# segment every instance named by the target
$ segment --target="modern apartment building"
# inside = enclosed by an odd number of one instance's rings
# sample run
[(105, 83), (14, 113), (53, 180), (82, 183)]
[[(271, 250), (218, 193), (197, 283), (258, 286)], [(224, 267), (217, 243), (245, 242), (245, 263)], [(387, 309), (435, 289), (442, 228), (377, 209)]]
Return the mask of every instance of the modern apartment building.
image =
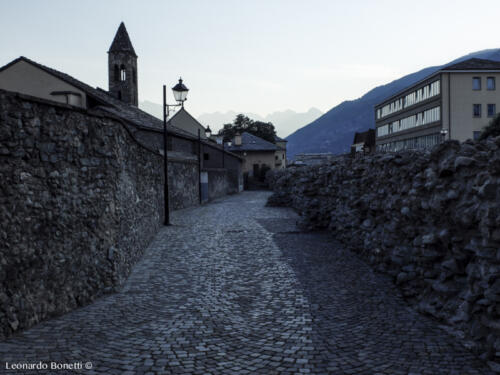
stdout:
[(417, 83), (392, 96), (375, 106), (376, 136), (376, 149), (382, 151), (397, 151), (403, 149), (428, 148), (437, 144), (446, 139), (452, 139), (460, 141), (477, 138), (482, 130), (497, 113), (500, 108), (500, 89), (496, 87), (500, 80), (500, 62), (473, 58), (443, 68)]

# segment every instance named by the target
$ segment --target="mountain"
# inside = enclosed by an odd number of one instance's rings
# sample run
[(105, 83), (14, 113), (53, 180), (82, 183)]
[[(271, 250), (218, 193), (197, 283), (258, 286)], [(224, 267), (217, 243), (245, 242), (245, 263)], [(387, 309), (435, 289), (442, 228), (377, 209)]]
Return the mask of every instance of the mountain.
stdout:
[[(311, 108), (306, 112), (302, 113), (298, 113), (291, 110), (279, 111), (274, 112), (264, 117), (257, 114), (247, 112), (243, 114), (256, 121), (271, 122), (275, 126), (277, 133), (280, 137), (284, 137), (288, 135), (306, 124), (310, 123), (320, 117), (324, 113), (316, 108)], [(205, 126), (210, 125), (212, 130), (216, 131), (221, 128), (224, 124), (231, 123), (240, 112), (228, 111), (224, 113), (218, 112), (201, 114), (198, 118), (198, 121)], [(162, 105), (148, 101), (139, 102), (139, 108), (158, 118), (163, 120), (163, 112)]]
[(287, 157), (294, 158), (297, 153), (317, 153), (330, 152), (336, 154), (344, 153), (349, 151), (355, 132), (364, 131), (375, 126), (374, 106), (386, 98), (432, 74), (446, 65), (459, 62), (471, 58), (479, 58), (500, 61), (500, 49), (489, 49), (468, 54), (441, 66), (429, 67), (403, 77), (385, 85), (374, 88), (358, 99), (344, 102), (333, 108), (317, 119), (287, 137)]
[[(318, 108), (310, 108), (307, 112), (299, 113), (292, 110), (278, 111), (271, 113), (264, 117), (253, 113), (242, 113), (246, 116), (256, 121), (271, 122), (275, 126), (278, 136), (283, 137), (288, 135), (303, 126), (315, 120), (323, 114)], [(224, 113), (219, 112), (203, 114), (198, 117), (198, 120), (204, 125), (210, 125), (212, 129), (217, 130), (221, 128), (224, 124), (231, 123), (240, 112), (229, 111)]]

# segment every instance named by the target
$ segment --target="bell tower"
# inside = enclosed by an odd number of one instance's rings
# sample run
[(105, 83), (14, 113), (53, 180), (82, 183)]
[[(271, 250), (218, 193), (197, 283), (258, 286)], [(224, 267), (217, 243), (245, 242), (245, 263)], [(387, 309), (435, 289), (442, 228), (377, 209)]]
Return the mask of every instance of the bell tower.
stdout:
[(108, 51), (108, 69), (109, 93), (114, 97), (126, 103), (138, 106), (137, 62), (137, 57), (124, 24), (122, 21)]

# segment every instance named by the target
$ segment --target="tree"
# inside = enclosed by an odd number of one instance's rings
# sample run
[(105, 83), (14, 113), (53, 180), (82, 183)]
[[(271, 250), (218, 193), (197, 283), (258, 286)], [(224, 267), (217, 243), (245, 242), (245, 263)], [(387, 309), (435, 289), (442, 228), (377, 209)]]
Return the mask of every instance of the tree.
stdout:
[(489, 137), (495, 137), (500, 135), (500, 114), (499, 114), (494, 118), (492, 119), (488, 125), (484, 127), (481, 134), (479, 138), (481, 140), (485, 139)]
[(275, 128), (273, 124), (269, 122), (267, 123), (259, 121), (255, 121), (246, 116), (242, 114), (238, 114), (232, 124), (225, 124), (221, 130), (219, 131), (219, 135), (223, 136), (224, 142), (231, 141), (234, 137), (236, 133), (242, 134), (243, 132), (247, 132), (266, 140), (272, 143), (275, 143), (275, 139), (276, 133)]

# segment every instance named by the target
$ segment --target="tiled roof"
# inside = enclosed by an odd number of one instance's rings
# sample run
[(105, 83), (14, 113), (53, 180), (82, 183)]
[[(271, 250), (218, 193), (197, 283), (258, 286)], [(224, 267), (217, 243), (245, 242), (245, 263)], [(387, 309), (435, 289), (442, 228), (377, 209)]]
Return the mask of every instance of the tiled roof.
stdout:
[(244, 151), (274, 151), (277, 149), (276, 145), (261, 138), (251, 134), (245, 131), (241, 136), (242, 140), (242, 144), (238, 146), (234, 145), (234, 141), (231, 146), (226, 149), (233, 152)]
[[(36, 62), (25, 57), (21, 56), (0, 69), (0, 71), (20, 61), (24, 61), (35, 66), (44, 71), (78, 88), (86, 93), (86, 95), (94, 99), (98, 104), (97, 108), (118, 117), (135, 125), (159, 130), (163, 130), (163, 121), (155, 117), (133, 105), (124, 102), (111, 96), (107, 91), (99, 88), (94, 88), (80, 81), (69, 75), (43, 65)], [(167, 124), (168, 131), (191, 138), (195, 138), (192, 134), (169, 124)]]
[(458, 63), (443, 67), (441, 70), (500, 70), (500, 62), (490, 60), (475, 58), (471, 58)]
[(114, 38), (112, 43), (108, 52), (125, 52), (130, 53), (137, 57), (137, 56), (131, 42), (127, 31), (125, 26), (122, 21)]

